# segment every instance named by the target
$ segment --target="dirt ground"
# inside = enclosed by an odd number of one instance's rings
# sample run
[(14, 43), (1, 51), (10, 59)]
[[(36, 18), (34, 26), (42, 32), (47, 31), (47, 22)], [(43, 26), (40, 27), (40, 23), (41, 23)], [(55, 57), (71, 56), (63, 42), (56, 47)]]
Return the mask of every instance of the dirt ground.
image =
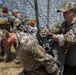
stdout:
[(14, 60), (16, 59), (16, 53), (13, 47), (12, 49), (12, 53), (11, 57), (12, 55), (12, 60), (8, 62), (6, 62), (2, 61), (2, 57), (0, 55), (0, 75), (19, 75), (17, 74), (21, 72), (23, 68), (22, 68), (21, 64), (16, 64)]

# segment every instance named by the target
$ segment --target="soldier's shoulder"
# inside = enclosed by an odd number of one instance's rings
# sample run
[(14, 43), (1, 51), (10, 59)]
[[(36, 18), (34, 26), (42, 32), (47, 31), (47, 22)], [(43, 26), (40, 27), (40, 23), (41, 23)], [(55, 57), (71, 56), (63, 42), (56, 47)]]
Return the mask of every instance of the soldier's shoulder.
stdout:
[(49, 29), (60, 28), (62, 25), (63, 21), (60, 21), (56, 23)]
[(64, 21), (60, 21), (58, 22), (53, 26), (61, 26)]
[(9, 16), (9, 18), (14, 19), (16, 18), (13, 16)]

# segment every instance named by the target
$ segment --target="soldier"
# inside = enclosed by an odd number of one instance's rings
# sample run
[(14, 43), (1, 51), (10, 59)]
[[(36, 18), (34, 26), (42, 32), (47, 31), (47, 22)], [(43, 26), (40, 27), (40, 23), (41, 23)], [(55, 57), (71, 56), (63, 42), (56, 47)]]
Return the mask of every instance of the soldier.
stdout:
[[(23, 23), (23, 19), (20, 12), (16, 9), (15, 8), (12, 12), (12, 14), (9, 18), (8, 21), (10, 22), (11, 26), (11, 30), (9, 31), (14, 32), (15, 32), (19, 30), (20, 30), (20, 25), (24, 24)], [(20, 63), (18, 59), (18, 57), (15, 57), (17, 58), (13, 61), (17, 64), (19, 64)]]
[(12, 12), (12, 16), (9, 17), (9, 21), (11, 24), (11, 31), (14, 31), (14, 33), (17, 29), (18, 31), (21, 24), (22, 24), (23, 20), (21, 16), (21, 15), (17, 9), (14, 9)]
[[(73, 1), (69, 1), (65, 3), (64, 3), (60, 10), (56, 11), (58, 12), (62, 12), (63, 14), (63, 18), (64, 16), (65, 21), (64, 21), (60, 23), (60, 22), (54, 26), (54, 27), (50, 29), (50, 32), (47, 31), (46, 33), (50, 36), (52, 37), (52, 39), (58, 43), (60, 47), (59, 49), (53, 49), (55, 50), (54, 53), (55, 51), (55, 56), (57, 56), (56, 59), (58, 59), (60, 62), (62, 66), (63, 67), (64, 67), (65, 59), (66, 55), (67, 55), (68, 59), (67, 57), (68, 63), (66, 63), (70, 66), (68, 66), (70, 69), (70, 70), (66, 70), (66, 74), (65, 73), (64, 71), (64, 75), (71, 75), (73, 74), (72, 73), (74, 73), (73, 75), (74, 75), (76, 75), (76, 72), (75, 74), (76, 71), (74, 72), (71, 72), (71, 70), (72, 69), (74, 71), (73, 65), (74, 66), (76, 66), (76, 62), (74, 61), (76, 56), (76, 54), (75, 50), (76, 52), (75, 48), (76, 50), (75, 42), (76, 44), (76, 3), (72, 2)], [(70, 71), (71, 73), (69, 74), (68, 74)], [(75, 54), (75, 56), (73, 56), (74, 54)], [(66, 54), (64, 53), (68, 53)]]
[[(24, 72), (24, 75), (54, 75), (59, 75), (58, 69), (56, 65), (53, 57), (45, 52), (45, 50), (39, 45), (37, 40), (36, 37), (30, 34), (22, 32), (17, 31), (16, 33), (12, 33), (5, 31), (0, 30), (0, 39), (2, 43), (2, 47), (4, 47), (6, 49), (10, 48), (13, 44), (15, 48), (21, 64), (22, 64), (23, 68), (27, 71), (25, 73), (24, 70), (21, 74), (20, 72), (20, 75), (23, 75), (22, 73)], [(3, 36), (4, 35), (6, 36)]]
[[(5, 29), (9, 31), (10, 31), (10, 23), (8, 22), (9, 12), (7, 7), (2, 7), (2, 13), (0, 17), (0, 29)], [(5, 50), (1, 50), (1, 54), (3, 58), (4, 61), (8, 61), (10, 59), (10, 55), (11, 51), (10, 49), (7, 50), (3, 51)]]

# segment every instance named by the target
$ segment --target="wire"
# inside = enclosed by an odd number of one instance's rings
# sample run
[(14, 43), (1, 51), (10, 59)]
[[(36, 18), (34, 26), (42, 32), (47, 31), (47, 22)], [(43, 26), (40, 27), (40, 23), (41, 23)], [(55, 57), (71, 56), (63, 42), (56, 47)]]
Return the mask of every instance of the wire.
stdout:
[[(45, 24), (47, 23), (43, 20), (43, 19), (40, 14), (38, 14), (39, 16)], [(28, 1), (31, 6), (31, 7), (35, 9), (35, 7), (31, 4), (29, 0)], [(42, 14), (45, 18), (46, 18), (46, 16)], [(40, 10), (41, 10), (41, 9), (40, 8)]]

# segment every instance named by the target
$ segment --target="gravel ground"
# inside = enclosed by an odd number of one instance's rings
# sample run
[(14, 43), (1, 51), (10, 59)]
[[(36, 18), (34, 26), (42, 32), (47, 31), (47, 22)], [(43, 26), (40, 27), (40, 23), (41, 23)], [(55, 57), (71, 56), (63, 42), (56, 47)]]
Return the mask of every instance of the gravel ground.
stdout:
[(2, 57), (0, 55), (0, 75), (19, 75), (17, 74), (21, 72), (23, 68), (22, 68), (21, 64), (16, 64), (14, 60), (16, 59), (16, 52), (14, 48), (12, 47), (11, 46), (12, 56), (11, 54), (12, 58), (11, 56), (12, 60), (8, 62), (6, 62), (2, 61)]

